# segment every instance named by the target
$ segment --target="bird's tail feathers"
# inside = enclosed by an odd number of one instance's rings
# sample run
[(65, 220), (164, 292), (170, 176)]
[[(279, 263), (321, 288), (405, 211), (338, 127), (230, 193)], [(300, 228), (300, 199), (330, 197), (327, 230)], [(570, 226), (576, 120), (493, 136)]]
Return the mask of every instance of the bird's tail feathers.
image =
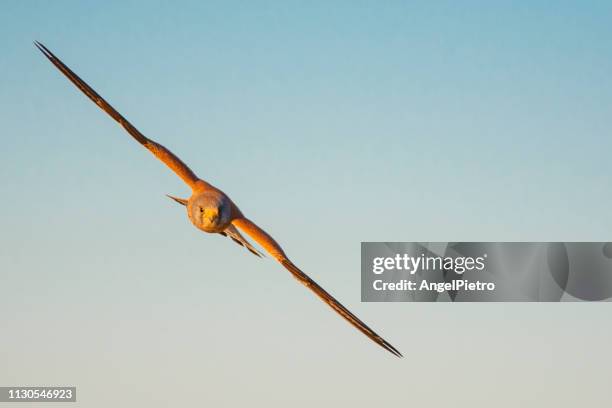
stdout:
[(168, 194), (165, 195), (178, 203), (183, 205), (186, 206), (188, 201), (187, 199), (180, 198), (172, 196)]
[(242, 246), (258, 257), (263, 257), (264, 255), (253, 246), (234, 226), (230, 224), (224, 231), (220, 233), (220, 234), (232, 239), (233, 241)]

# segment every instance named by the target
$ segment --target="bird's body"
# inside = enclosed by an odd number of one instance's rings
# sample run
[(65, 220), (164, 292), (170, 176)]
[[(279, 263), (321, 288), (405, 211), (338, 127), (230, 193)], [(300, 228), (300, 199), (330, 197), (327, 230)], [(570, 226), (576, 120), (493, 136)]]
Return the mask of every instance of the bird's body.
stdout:
[(375, 342), (396, 356), (401, 357), (401, 353), (371, 329), (292, 263), (278, 243), (267, 233), (246, 217), (234, 203), (224, 192), (196, 176), (194, 172), (169, 150), (160, 144), (146, 137), (43, 45), (38, 42), (34, 42), (40, 51), (72, 82), (89, 98), (121, 125), (132, 137), (151, 152), (181, 178), (192, 190), (191, 196), (187, 199), (168, 196), (186, 207), (188, 217), (195, 227), (205, 232), (220, 234), (229, 238), (259, 257), (263, 255), (239, 232), (242, 231), (255, 241), (269, 254), (289, 271), (296, 279), (307, 287), (350, 323)]

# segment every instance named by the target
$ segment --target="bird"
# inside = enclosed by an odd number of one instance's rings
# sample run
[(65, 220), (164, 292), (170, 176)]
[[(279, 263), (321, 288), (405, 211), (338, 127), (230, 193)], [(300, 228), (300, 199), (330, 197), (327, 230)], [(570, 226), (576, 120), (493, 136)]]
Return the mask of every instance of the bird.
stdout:
[(343, 318), (377, 344), (397, 357), (402, 357), (401, 353), (350, 311), (300, 269), (291, 261), (282, 248), (269, 234), (244, 215), (235, 203), (222, 191), (208, 182), (199, 178), (183, 161), (164, 146), (145, 136), (93, 89), (69, 68), (44, 45), (37, 40), (33, 43), (53, 65), (93, 102), (123, 127), (134, 139), (148, 150), (182, 179), (192, 191), (191, 196), (187, 199), (166, 195), (170, 198), (186, 208), (188, 218), (195, 227), (207, 233), (218, 234), (228, 237), (258, 257), (265, 255), (254, 247), (242, 234), (246, 234), (293, 275), (293, 277), (313, 292)]

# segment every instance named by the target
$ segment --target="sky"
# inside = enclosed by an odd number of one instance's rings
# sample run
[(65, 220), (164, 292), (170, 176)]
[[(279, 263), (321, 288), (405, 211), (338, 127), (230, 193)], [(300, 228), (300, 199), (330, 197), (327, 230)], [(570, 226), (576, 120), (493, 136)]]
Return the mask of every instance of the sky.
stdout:
[[(67, 406), (322, 406), (422, 405), (487, 406), (607, 404), (611, 333), (608, 304), (433, 304), (360, 302), (360, 241), (610, 241), (612, 90), (612, 3), (603, 1), (269, 2), (5, 2), (0, 15), (1, 74), (0, 225), (0, 385), (76, 385), (78, 402)], [(191, 226), (182, 208), (163, 195), (189, 196), (189, 189), (74, 87), (32, 45), (40, 40), (142, 131), (180, 156), (199, 176), (223, 189), (247, 215), (277, 239), (295, 263), (405, 354), (404, 360), (393, 358), (347, 324), (269, 258), (259, 260), (227, 239), (202, 233)]]

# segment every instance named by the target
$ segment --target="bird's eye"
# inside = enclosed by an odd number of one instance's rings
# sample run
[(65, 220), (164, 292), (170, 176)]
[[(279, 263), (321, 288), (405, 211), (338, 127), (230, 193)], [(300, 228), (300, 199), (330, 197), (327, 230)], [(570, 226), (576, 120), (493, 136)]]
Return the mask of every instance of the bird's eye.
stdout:
[(204, 213), (204, 208), (202, 207), (200, 207), (200, 213)]

